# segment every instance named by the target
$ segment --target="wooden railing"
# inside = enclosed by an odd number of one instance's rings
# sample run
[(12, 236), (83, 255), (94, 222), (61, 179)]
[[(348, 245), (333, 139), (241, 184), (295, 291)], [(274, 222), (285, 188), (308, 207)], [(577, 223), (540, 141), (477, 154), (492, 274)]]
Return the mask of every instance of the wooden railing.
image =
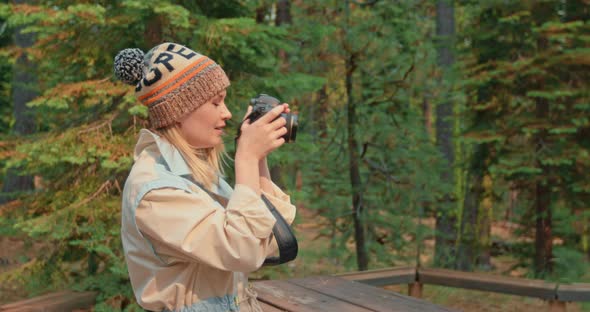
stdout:
[(404, 268), (392, 268), (368, 271), (345, 273), (337, 276), (375, 286), (382, 286), (404, 284), (408, 284), (408, 295), (421, 298), (423, 285), (428, 284), (507, 294), (537, 298), (547, 300), (549, 311), (566, 311), (566, 302), (590, 301), (590, 284), (586, 283), (563, 284), (539, 280), (509, 277), (484, 273), (465, 272), (441, 269), (402, 267)]
[(48, 294), (0, 306), (0, 312), (57, 312), (80, 311), (91, 308), (95, 304), (97, 293), (95, 292), (84, 292), (62, 291)]
[[(590, 301), (590, 284), (583, 283), (563, 284), (538, 280), (509, 277), (484, 273), (465, 272), (439, 269), (403, 267), (337, 274), (338, 277), (379, 287), (391, 285), (408, 284), (408, 295), (418, 298), (422, 297), (423, 286), (427, 284), (476, 290), (537, 298), (546, 300), (548, 304), (548, 310), (559, 312), (566, 311), (568, 302)], [(0, 306), (0, 312), (41, 312), (58, 312), (82, 310), (91, 308), (95, 304), (96, 292), (81, 292), (63, 291), (12, 303)]]

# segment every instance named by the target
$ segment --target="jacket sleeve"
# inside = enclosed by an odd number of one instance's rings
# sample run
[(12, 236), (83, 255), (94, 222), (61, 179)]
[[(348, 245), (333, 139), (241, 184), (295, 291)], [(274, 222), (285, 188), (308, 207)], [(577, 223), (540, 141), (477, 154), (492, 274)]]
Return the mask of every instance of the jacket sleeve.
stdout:
[(227, 271), (250, 272), (260, 268), (266, 256), (273, 226), (276, 220), (256, 193), (248, 187), (237, 184), (225, 210), (205, 193), (189, 193), (183, 190), (171, 188), (156, 189), (147, 193), (140, 202), (136, 212), (136, 221), (140, 230), (150, 241), (159, 257), (166, 259), (177, 259), (185, 261), (197, 261), (218, 269)]
[[(288, 224), (292, 224), (295, 218), (296, 212), (296, 207), (292, 204), (290, 200), (290, 196), (286, 194), (277, 186), (273, 182), (266, 180), (261, 180), (262, 194), (266, 196), (269, 200), (275, 207), (283, 217)], [(269, 243), (269, 247), (267, 251), (267, 256), (276, 255), (278, 250), (278, 246), (276, 241), (273, 236)]]

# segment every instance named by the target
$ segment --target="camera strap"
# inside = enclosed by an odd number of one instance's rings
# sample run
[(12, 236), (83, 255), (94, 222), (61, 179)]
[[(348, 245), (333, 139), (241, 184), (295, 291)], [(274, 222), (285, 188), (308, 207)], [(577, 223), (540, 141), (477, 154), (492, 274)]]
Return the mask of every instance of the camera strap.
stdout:
[(267, 257), (262, 265), (279, 265), (293, 260), (296, 258), (298, 251), (298, 244), (295, 235), (294, 235), (290, 226), (272, 203), (265, 195), (261, 195), (261, 198), (277, 221), (273, 227), (273, 235), (277, 243), (279, 251), (279, 257)]
[[(261, 195), (261, 198), (276, 220), (275, 224), (273, 227), (272, 234), (278, 245), (279, 257), (267, 257), (262, 265), (269, 266), (282, 264), (291, 261), (295, 259), (298, 253), (298, 245), (297, 240), (290, 226), (272, 203), (265, 195)], [(226, 208), (229, 201), (228, 199), (222, 196), (208, 190), (202, 185), (190, 177), (189, 179), (203, 190), (214, 200)]]

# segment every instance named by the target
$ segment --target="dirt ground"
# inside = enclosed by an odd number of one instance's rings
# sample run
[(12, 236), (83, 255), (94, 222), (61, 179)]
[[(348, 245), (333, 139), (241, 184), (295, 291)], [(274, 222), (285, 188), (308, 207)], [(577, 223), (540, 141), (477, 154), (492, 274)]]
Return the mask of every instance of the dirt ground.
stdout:
[[(20, 266), (23, 261), (24, 263), (27, 259), (35, 256), (35, 250), (30, 246), (26, 246), (20, 239), (9, 237), (0, 237), (0, 277), (8, 273), (12, 270)], [(10, 285), (13, 283), (5, 282), (0, 283), (0, 304), (7, 303), (14, 299), (18, 299), (23, 297), (26, 295), (22, 290)]]

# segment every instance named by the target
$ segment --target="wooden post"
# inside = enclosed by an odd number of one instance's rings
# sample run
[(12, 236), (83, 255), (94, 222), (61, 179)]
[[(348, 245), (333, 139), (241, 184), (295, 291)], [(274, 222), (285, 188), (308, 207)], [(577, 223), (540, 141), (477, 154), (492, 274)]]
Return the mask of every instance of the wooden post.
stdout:
[(566, 312), (566, 303), (565, 301), (553, 300), (548, 300), (549, 304), (548, 309), (549, 312)]
[(413, 297), (420, 298), (422, 297), (422, 290), (423, 286), (422, 283), (418, 282), (414, 282), (416, 283), (412, 283), (408, 284), (408, 294)]

